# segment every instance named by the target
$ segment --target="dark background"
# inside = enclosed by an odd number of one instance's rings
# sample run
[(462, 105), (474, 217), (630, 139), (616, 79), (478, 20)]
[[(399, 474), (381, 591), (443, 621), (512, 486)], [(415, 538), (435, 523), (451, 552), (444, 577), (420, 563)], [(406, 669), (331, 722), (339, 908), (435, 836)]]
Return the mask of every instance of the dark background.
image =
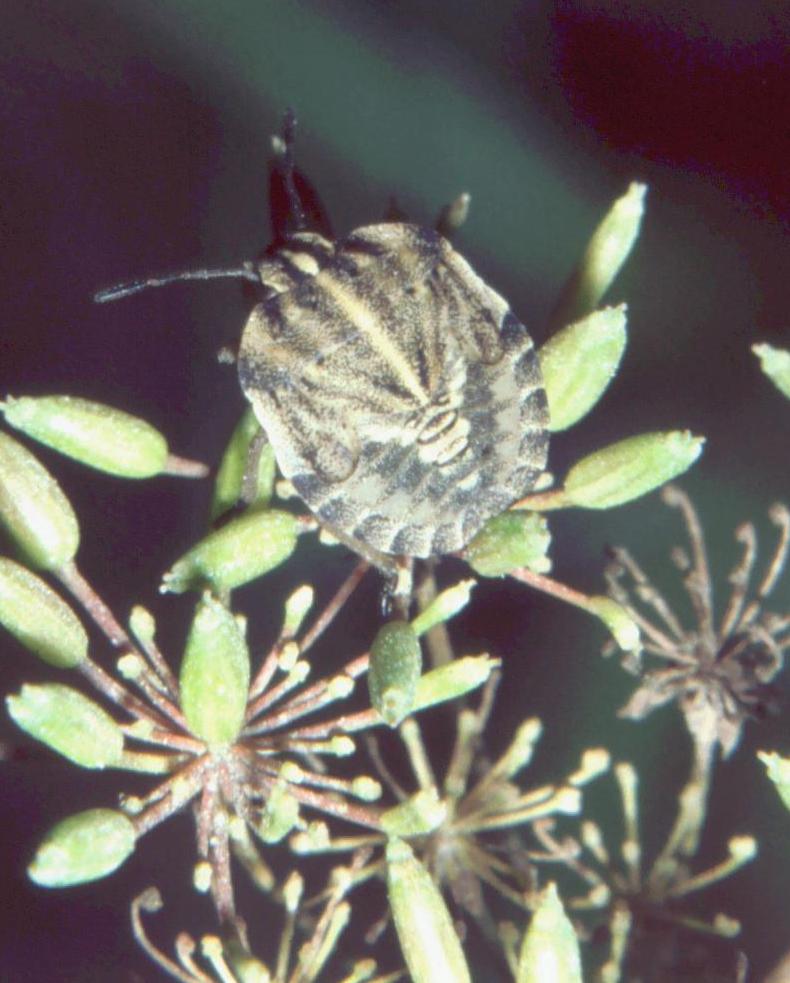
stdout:
[[(175, 451), (215, 460), (243, 404), (233, 371), (216, 363), (217, 348), (238, 338), (249, 304), (234, 283), (179, 286), (101, 308), (90, 302), (95, 289), (142, 274), (208, 265), (232, 265), (257, 253), (269, 236), (265, 190), (269, 138), (288, 104), (299, 113), (299, 164), (319, 186), (339, 233), (379, 217), (392, 193), (417, 221), (427, 221), (460, 190), (472, 193), (472, 215), (456, 241), (481, 274), (506, 296), (538, 340), (556, 294), (600, 215), (633, 178), (649, 182), (647, 214), (637, 251), (610, 296), (629, 301), (630, 346), (620, 376), (591, 417), (553, 443), (551, 465), (557, 473), (597, 445), (644, 430), (686, 427), (709, 438), (703, 460), (684, 481), (704, 516), (713, 566), (722, 581), (737, 555), (731, 530), (746, 517), (757, 521), (765, 558), (774, 542), (766, 508), (788, 492), (789, 406), (760, 374), (748, 346), (760, 339), (788, 347), (790, 178), (788, 8), (781, 3), (666, 3), (570, 3), (278, 2), (5, 0), (0, 45), (0, 393), (68, 392), (103, 400), (147, 417), (166, 432)], [(146, 839), (120, 874), (94, 885), (62, 892), (44, 892), (26, 881), (24, 867), (43, 832), (67, 812), (112, 803), (127, 779), (81, 772), (36, 755), (0, 769), (0, 978), (14, 981), (158, 979), (129, 936), (127, 900), (154, 881), (174, 907), (189, 894), (192, 824), (183, 816)], [(461, 651), (488, 649), (505, 660), (506, 679), (492, 736), (496, 748), (526, 714), (543, 716), (547, 729), (528, 779), (536, 784), (570, 771), (582, 746), (602, 743), (642, 764), (646, 849), (660, 845), (686, 768), (687, 741), (673, 709), (638, 727), (611, 716), (630, 689), (617, 665), (598, 658), (603, 633), (577, 612), (499, 583), (482, 586), (455, 633)], [(123, 618), (135, 600), (156, 607), (168, 650), (176, 661), (188, 603), (157, 599), (158, 575), (201, 530), (208, 487), (166, 480), (126, 485), (48, 457), (84, 522), (80, 566)], [(787, 749), (786, 717), (753, 729), (717, 777), (700, 863), (720, 859), (730, 834), (749, 831), (761, 837), (761, 856), (740, 875), (700, 899), (701, 911), (725, 910), (743, 918), (743, 942), (758, 979), (786, 946), (789, 818), (753, 760), (755, 747)], [(627, 544), (679, 601), (666, 553), (682, 536), (678, 521), (654, 496), (612, 513), (564, 513), (553, 519), (556, 576), (584, 590), (600, 591), (603, 546)], [(288, 578), (316, 577), (323, 597), (350, 566), (347, 554), (301, 553), (298, 567), (246, 597), (266, 641)], [(377, 621), (377, 586), (370, 577), (350, 613), (352, 627), (327, 639), (327, 660), (364, 650)], [(3, 639), (3, 690), (51, 675)], [(160, 916), (154, 933), (166, 945), (177, 929), (205, 930), (207, 904), (196, 900), (188, 920)], [(786, 609), (790, 591), (784, 583), (773, 606)]]

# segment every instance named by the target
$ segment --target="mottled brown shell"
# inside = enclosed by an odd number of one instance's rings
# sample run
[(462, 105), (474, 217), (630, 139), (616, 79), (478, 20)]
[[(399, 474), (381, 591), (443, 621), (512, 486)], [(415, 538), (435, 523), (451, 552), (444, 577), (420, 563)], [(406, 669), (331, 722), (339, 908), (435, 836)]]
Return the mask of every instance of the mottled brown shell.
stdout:
[(297, 234), (259, 271), (270, 296), (252, 310), (241, 341), (239, 368), (241, 385), (273, 447), (279, 467), (318, 519), (347, 537), (384, 554), (424, 557), (460, 550), (487, 520), (530, 491), (545, 465), (548, 445), (546, 397), (532, 340), (501, 297), (485, 284), (445, 239), (430, 230), (408, 224), (392, 223), (361, 227), (337, 245), (313, 234)]

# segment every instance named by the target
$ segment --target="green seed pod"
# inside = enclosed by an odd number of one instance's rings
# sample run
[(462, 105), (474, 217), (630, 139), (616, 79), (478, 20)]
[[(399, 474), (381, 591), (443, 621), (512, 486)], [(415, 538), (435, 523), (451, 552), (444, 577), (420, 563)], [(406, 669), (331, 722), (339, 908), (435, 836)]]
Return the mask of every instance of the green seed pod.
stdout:
[(168, 448), (165, 438), (153, 427), (142, 419), (106, 405), (71, 396), (8, 398), (2, 408), (7, 422), (18, 430), (61, 453), (98, 470), (125, 478), (148, 478), (161, 472), (167, 460)]
[(578, 941), (572, 925), (566, 914), (554, 884), (550, 883), (542, 893), (538, 906), (533, 914), (523, 940), (519, 957), (515, 983), (582, 983), (581, 961)]
[(629, 255), (638, 235), (644, 210), (644, 200), (647, 189), (645, 185), (633, 182), (624, 195), (615, 201), (592, 235), (582, 258), (563, 289), (560, 301), (552, 317), (552, 323), (561, 327), (590, 313), (597, 305), (606, 292)]
[(88, 649), (88, 637), (80, 621), (68, 605), (39, 577), (10, 559), (0, 556), (0, 623), (25, 646), (44, 661), (59, 668), (74, 668), (86, 657)]
[(556, 432), (567, 429), (587, 414), (600, 399), (616, 372), (626, 345), (626, 305), (599, 310), (555, 333), (539, 350), (540, 365), (549, 406), (549, 431)]
[[(211, 508), (211, 516), (212, 520), (235, 506), (241, 498), (243, 489), (243, 480), (248, 466), (250, 446), (254, 438), (262, 432), (251, 408), (248, 407), (234, 430), (223, 456), (217, 474)], [(266, 443), (262, 448), (258, 464), (255, 497), (249, 504), (256, 507), (266, 507), (271, 500), (276, 472), (276, 467), (273, 450), (270, 444)]]
[(421, 669), (421, 652), (419, 642), (413, 628), (406, 622), (394, 621), (386, 624), (380, 629), (371, 648), (368, 682), (372, 705), (390, 726), (395, 727), (411, 712)]
[(243, 726), (249, 685), (250, 669), (248, 649), (242, 632), (233, 614), (218, 601), (206, 594), (198, 604), (187, 642), (180, 672), (181, 706), (193, 734), (212, 746), (227, 744), (235, 740)]
[(488, 521), (482, 529), (465, 548), (464, 556), (472, 568), (479, 574), (486, 577), (498, 577), (523, 567), (539, 573), (547, 573), (551, 568), (551, 562), (547, 554), (551, 543), (551, 536), (546, 518), (538, 513), (518, 510), (504, 512)]
[(380, 826), (389, 837), (411, 837), (431, 833), (443, 823), (447, 815), (447, 806), (439, 797), (436, 788), (422, 790), (395, 806), (382, 813), (380, 817)]
[(775, 385), (786, 397), (790, 398), (790, 351), (772, 346), (766, 343), (752, 345), (752, 352), (759, 358), (762, 370)]
[(97, 704), (73, 688), (58, 684), (28, 685), (23, 685), (20, 694), (7, 697), (6, 702), (10, 715), (16, 724), (29, 735), (80, 766), (87, 768), (102, 768), (118, 764), (122, 758), (124, 738), (119, 725)]
[(209, 585), (221, 593), (243, 585), (269, 572), (288, 559), (296, 545), (298, 530), (297, 518), (287, 512), (272, 510), (248, 512), (228, 523), (202, 540), (177, 561), (163, 578), (162, 590), (177, 593)]
[(404, 958), (414, 983), (435, 983), (440, 980), (455, 983), (471, 983), (471, 978), (461, 945), (444, 901), (429, 873), (415, 857), (409, 846), (401, 840), (393, 839), (386, 846), (388, 895), (393, 918)]
[(73, 510), (57, 482), (29, 451), (8, 435), (0, 433), (0, 521), (16, 545), (31, 565), (46, 570), (58, 570), (73, 559), (79, 544), (79, 527)]
[(119, 867), (133, 851), (136, 837), (135, 829), (129, 818), (118, 811), (107, 809), (92, 809), (71, 816), (58, 823), (45, 837), (28, 869), (29, 876), (36, 883), (45, 887), (64, 887), (96, 880), (109, 874)]
[(475, 689), (486, 682), (494, 668), (500, 664), (498, 660), (485, 655), (459, 658), (426, 673), (419, 678), (411, 712), (415, 713), (432, 705), (458, 698)]
[(687, 431), (668, 431), (642, 434), (610, 445), (581, 460), (570, 471), (565, 482), (562, 495), (564, 505), (595, 509), (607, 509), (641, 497), (685, 472), (699, 456), (704, 444), (704, 438), (694, 436)]
[(467, 579), (456, 584), (438, 594), (434, 599), (411, 623), (412, 628), (418, 637), (424, 634), (437, 625), (448, 621), (464, 608), (468, 604), (472, 590), (476, 584), (475, 579)]

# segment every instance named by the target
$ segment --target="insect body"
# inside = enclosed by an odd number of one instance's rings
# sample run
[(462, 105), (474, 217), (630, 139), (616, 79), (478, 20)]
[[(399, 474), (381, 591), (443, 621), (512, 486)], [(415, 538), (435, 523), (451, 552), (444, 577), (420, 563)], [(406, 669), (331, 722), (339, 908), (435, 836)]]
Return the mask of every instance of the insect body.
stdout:
[(504, 300), (485, 284), (445, 239), (431, 230), (401, 222), (362, 226), (338, 244), (314, 233), (295, 232), (257, 270), (268, 295), (254, 309), (243, 332), (238, 362), (241, 385), (273, 447), (279, 467), (321, 522), (367, 551), (423, 558), (455, 551), (464, 546), (483, 524), (533, 488), (545, 464), (548, 444), (546, 399), (533, 342)]
[(276, 241), (260, 263), (229, 270), (206, 269), (141, 280), (100, 291), (95, 298), (103, 302), (183, 279), (243, 278), (263, 287), (264, 296), (249, 316), (241, 341), (238, 362), (240, 381), (283, 472), (320, 521), (359, 553), (399, 579), (394, 594), (408, 596), (410, 557), (429, 557), (461, 550), (485, 523), (534, 488), (547, 459), (548, 411), (537, 358), (530, 336), (502, 298), (484, 283), (441, 234), (403, 221), (363, 226), (338, 243), (308, 228), (304, 194), (310, 186), (293, 166), (294, 115), (285, 113), (282, 137), (273, 138), (273, 174), (288, 206), (281, 216), (273, 195), (270, 202)]

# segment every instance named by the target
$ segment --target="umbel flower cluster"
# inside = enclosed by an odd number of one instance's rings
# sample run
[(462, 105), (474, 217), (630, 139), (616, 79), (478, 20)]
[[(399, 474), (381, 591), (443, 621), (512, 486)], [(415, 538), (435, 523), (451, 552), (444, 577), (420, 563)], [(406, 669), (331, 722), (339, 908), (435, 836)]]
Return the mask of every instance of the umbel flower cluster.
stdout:
[[(415, 610), (385, 621), (374, 637), (360, 641), (343, 628), (345, 606), (370, 567), (360, 558), (329, 600), (314, 612), (314, 588), (306, 582), (281, 599), (266, 591), (259, 606), (280, 623), (274, 638), (259, 644), (260, 626), (243, 614), (235, 592), (289, 561), (300, 539), (320, 560), (326, 535), (277, 474), (272, 451), (258, 447), (260, 429), (249, 411), (238, 425), (216, 474), (209, 532), (162, 575), (162, 593), (194, 592), (194, 612), (180, 654), (160, 650), (153, 613), (132, 605), (125, 628), (77, 567), (80, 524), (56, 479), (20, 439), (0, 431), (0, 514), (6, 551), (0, 558), (0, 624), (59, 675), (6, 697), (8, 714), (24, 733), (80, 767), (148, 775), (148, 791), (129, 794), (120, 777), (116, 802), (87, 802), (85, 810), (59, 819), (43, 837), (27, 871), (42, 888), (63, 888), (109, 876), (145, 841), (145, 834), (177, 813), (191, 811), (195, 832), (194, 888), (209, 897), (217, 931), (196, 941), (185, 928), (171, 945), (153, 942), (148, 918), (163, 905), (157, 884), (130, 900), (132, 932), (165, 974), (182, 981), (309, 983), (315, 981), (472, 980), (469, 937), (487, 943), (501, 971), (521, 983), (577, 981), (583, 978), (637, 979), (658, 950), (665, 959), (682, 959), (682, 944), (667, 926), (733, 936), (738, 924), (722, 914), (705, 921), (683, 907), (686, 896), (737, 870), (756, 853), (750, 836), (734, 836), (724, 861), (699, 871), (695, 863), (717, 751), (733, 753), (746, 718), (763, 713), (790, 638), (790, 617), (764, 610), (788, 553), (788, 512), (772, 509), (780, 541), (753, 595), (748, 592), (757, 550), (751, 525), (737, 532), (745, 554), (731, 577), (732, 598), (717, 622), (700, 522), (684, 493), (668, 486), (664, 498), (685, 517), (692, 555), (676, 554), (697, 621), (686, 629), (628, 551), (615, 551), (606, 594), (592, 596), (552, 579), (547, 512), (564, 508), (607, 509), (639, 497), (683, 473), (701, 453), (702, 440), (683, 432), (645, 433), (597, 450), (487, 524), (461, 554), (468, 576), (440, 591), (430, 563), (417, 579)], [(648, 867), (641, 862), (636, 771), (625, 761), (613, 766), (625, 821), (619, 859), (612, 854), (613, 837), (587, 817), (583, 796), (588, 785), (611, 768), (605, 748), (587, 748), (572, 772), (535, 785), (524, 778), (545, 726), (535, 717), (526, 717), (502, 748), (485, 737), (499, 685), (516, 677), (492, 652), (456, 652), (451, 620), (473, 600), (477, 579), (503, 577), (552, 594), (601, 620), (639, 686), (621, 713), (637, 720), (662, 704), (678, 703), (693, 743), (691, 772), (665, 845)], [(605, 217), (556, 306), (552, 336), (538, 352), (554, 433), (568, 428), (592, 409), (617, 371), (627, 339), (625, 307), (596, 308), (632, 247), (641, 221), (644, 188), (634, 184)], [(163, 436), (143, 421), (104, 405), (61, 395), (7, 399), (1, 408), (7, 425), (25, 437), (120, 478), (205, 477), (204, 465), (172, 455)], [(438, 754), (422, 721), (436, 719), (435, 706), (456, 730), (448, 758)], [(316, 656), (316, 642), (331, 629), (345, 657), (329, 674)], [(790, 763), (766, 753), (770, 773), (789, 803)], [(260, 892), (260, 907), (240, 910), (235, 883), (246, 876)], [(469, 201), (464, 197), (442, 214), (442, 231), (455, 229)], [(256, 951), (257, 925), (270, 924), (268, 951)], [(606, 924), (608, 951), (585, 944)], [(394, 930), (399, 946), (381, 949), (371, 942)], [(324, 858), (324, 878), (315, 884), (316, 858)]]

